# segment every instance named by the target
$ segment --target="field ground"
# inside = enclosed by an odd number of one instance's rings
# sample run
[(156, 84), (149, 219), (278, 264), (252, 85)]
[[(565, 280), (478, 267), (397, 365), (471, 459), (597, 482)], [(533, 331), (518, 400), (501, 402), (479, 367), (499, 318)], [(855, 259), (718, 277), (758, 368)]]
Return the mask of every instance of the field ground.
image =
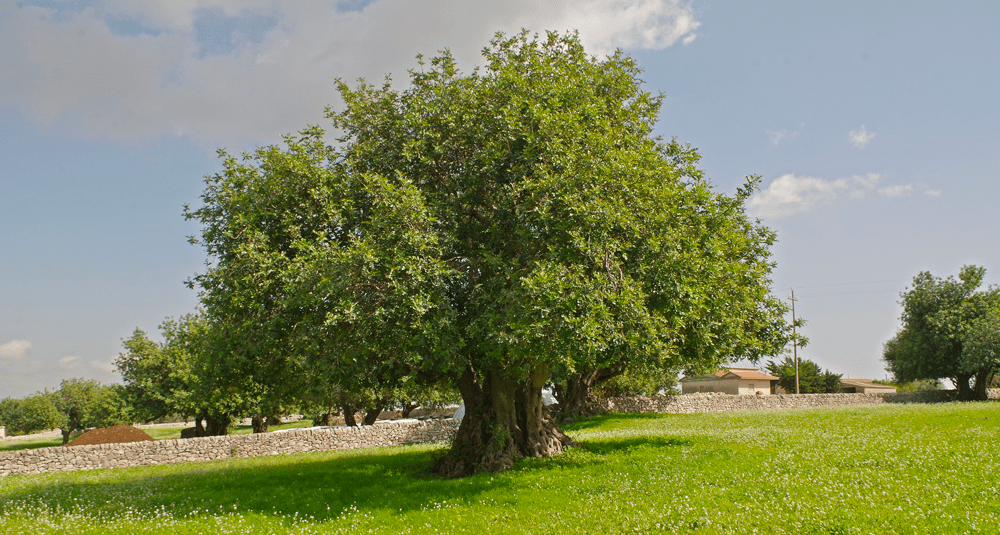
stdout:
[(168, 465), (83, 472), (0, 477), (0, 533), (625, 533), (678, 533), (709, 534), (996, 533), (1000, 524), (1000, 406), (995, 402), (924, 405), (890, 405), (821, 409), (677, 415), (614, 415), (581, 421), (568, 429), (584, 445), (556, 458), (525, 460), (508, 472), (447, 481), (427, 474), (427, 467), (443, 450), (441, 444), (240, 459), (212, 463)]

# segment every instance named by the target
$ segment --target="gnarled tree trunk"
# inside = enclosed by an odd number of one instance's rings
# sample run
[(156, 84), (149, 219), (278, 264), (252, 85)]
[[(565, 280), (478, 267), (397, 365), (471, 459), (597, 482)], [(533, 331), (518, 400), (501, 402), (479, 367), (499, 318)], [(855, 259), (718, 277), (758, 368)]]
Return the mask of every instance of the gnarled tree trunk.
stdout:
[(346, 403), (340, 407), (343, 414), (345, 425), (353, 427), (357, 427), (357, 422), (355, 417), (356, 409), (352, 403)]
[(258, 415), (251, 418), (251, 422), (253, 433), (266, 433), (271, 419), (262, 415)]
[(571, 374), (565, 383), (555, 385), (553, 393), (558, 403), (558, 414), (561, 421), (571, 421), (579, 418), (593, 415), (600, 412), (597, 406), (592, 403), (590, 399), (592, 388), (623, 373), (616, 368), (607, 368), (601, 367), (596, 370)]
[(401, 418), (409, 418), (411, 412), (420, 406), (418, 403), (409, 402), (402, 407)]
[(363, 419), (363, 425), (373, 425), (377, 420), (382, 411), (382, 408), (374, 408), (366, 411)]
[(215, 415), (208, 414), (205, 419), (206, 425), (204, 430), (208, 436), (218, 436), (227, 435), (233, 419), (229, 416)]
[(968, 401), (973, 399), (973, 392), (970, 386), (969, 382), (972, 376), (970, 375), (958, 375), (955, 381), (958, 390), (957, 399), (963, 401)]
[(510, 468), (519, 458), (548, 456), (561, 453), (564, 446), (577, 444), (560, 430), (555, 422), (546, 418), (543, 411), (541, 389), (548, 381), (548, 369), (540, 366), (524, 381), (512, 380), (497, 372), (486, 372), (480, 381), (471, 367), (467, 368), (459, 381), (459, 386), (466, 408), (466, 412), (449, 453), (439, 461), (436, 469), (439, 474), (449, 477), (458, 477), (480, 472), (495, 472)]
[(990, 370), (980, 370), (975, 376), (975, 381), (974, 390), (972, 395), (972, 399), (979, 400), (988, 400), (988, 394), (987, 390), (992, 373)]

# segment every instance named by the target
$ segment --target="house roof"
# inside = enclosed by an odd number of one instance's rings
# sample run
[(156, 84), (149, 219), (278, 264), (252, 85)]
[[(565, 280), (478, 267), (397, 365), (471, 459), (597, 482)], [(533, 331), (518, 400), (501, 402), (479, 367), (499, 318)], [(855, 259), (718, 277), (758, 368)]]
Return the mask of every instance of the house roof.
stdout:
[(681, 381), (717, 380), (726, 379), (755, 380), (778, 380), (779, 378), (771, 375), (765, 374), (754, 368), (727, 368), (716, 371), (712, 374), (705, 376), (683, 377)]
[(842, 388), (845, 386), (869, 388), (876, 388), (891, 389), (895, 390), (894, 386), (876, 383), (872, 380), (868, 379), (845, 379), (841, 378), (840, 383)]

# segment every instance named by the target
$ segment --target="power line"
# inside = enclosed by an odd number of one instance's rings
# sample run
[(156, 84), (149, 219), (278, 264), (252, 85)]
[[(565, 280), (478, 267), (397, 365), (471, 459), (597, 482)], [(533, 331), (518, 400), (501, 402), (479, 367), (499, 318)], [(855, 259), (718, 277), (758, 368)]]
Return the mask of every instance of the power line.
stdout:
[(803, 286), (795, 286), (800, 289), (805, 288), (833, 287), (831, 286), (848, 286), (868, 284), (874, 284), (896, 282), (909, 282), (905, 279), (895, 279), (891, 280), (886, 280), (866, 281), (847, 283), (838, 283), (817, 285)]
[(857, 295), (882, 294), (887, 293), (896, 293), (900, 292), (900, 289), (895, 289), (862, 290), (855, 291), (833, 292), (825, 292), (808, 294), (799, 294), (803, 297), (824, 296), (834, 296)]

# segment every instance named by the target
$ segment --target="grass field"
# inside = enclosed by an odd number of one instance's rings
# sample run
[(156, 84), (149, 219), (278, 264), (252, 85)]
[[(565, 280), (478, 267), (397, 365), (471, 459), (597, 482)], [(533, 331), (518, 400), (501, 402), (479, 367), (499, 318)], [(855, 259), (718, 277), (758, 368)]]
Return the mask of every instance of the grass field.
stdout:
[(509, 472), (447, 481), (425, 473), (441, 446), (427, 445), (97, 471), (0, 477), (0, 533), (593, 533), (697, 533), (702, 534), (997, 533), (1000, 528), (1000, 403), (987, 402), (928, 405), (889, 405), (846, 408), (681, 415), (634, 415), (593, 418), (570, 427), (571, 434), (585, 445), (556, 458), (525, 460)]

